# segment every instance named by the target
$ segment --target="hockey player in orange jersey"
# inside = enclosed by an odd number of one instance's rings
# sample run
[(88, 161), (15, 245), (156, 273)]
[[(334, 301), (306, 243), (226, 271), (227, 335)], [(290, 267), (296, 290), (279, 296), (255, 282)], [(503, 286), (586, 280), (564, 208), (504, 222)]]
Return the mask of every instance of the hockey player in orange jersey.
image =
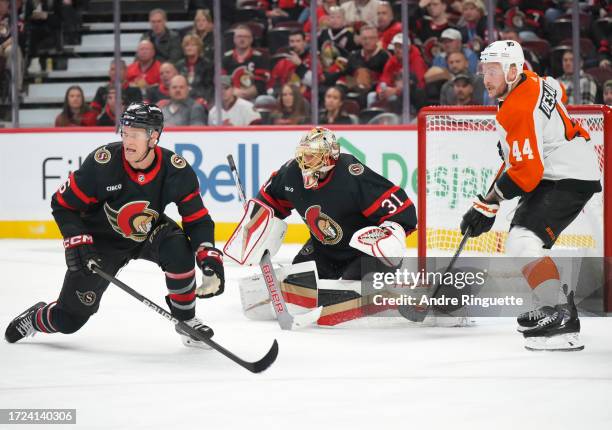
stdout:
[(519, 197), (520, 201), (511, 223), (511, 227), (506, 243), (506, 254), (513, 257), (528, 257), (529, 263), (522, 266), (522, 272), (542, 307), (518, 316), (519, 331), (523, 333), (526, 348), (536, 350), (580, 350), (584, 347), (579, 338), (580, 324), (573, 298), (574, 293), (565, 294), (562, 290), (558, 268), (552, 259), (544, 254), (551, 248), (561, 233), (578, 215), (593, 194), (602, 191), (597, 157), (589, 135), (579, 124), (571, 119), (562, 101), (565, 92), (554, 78), (539, 76), (531, 71), (523, 70), (524, 58), (521, 46), (515, 41), (503, 40), (491, 43), (481, 54), (481, 61), (484, 84), (490, 97), (498, 99), (499, 105), (496, 122), (505, 168), (487, 196), (478, 195), (472, 207), (466, 212), (461, 223), (462, 234), (469, 228), (472, 238), (487, 232), (492, 228), (501, 201)]

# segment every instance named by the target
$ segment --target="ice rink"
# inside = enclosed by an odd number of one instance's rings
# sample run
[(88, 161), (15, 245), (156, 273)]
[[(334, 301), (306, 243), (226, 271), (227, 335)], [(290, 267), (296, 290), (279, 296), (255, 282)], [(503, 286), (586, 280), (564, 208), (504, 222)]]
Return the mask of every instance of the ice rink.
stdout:
[[(13, 345), (0, 341), (0, 408), (77, 408), (77, 423), (64, 428), (119, 429), (324, 429), (537, 429), (612, 429), (612, 318), (582, 318), (582, 337), (587, 347), (580, 353), (538, 353), (526, 351), (512, 319), (479, 320), (477, 326), (465, 328), (418, 327), (404, 320), (388, 319), (328, 328), (315, 327), (293, 332), (281, 332), (276, 322), (252, 322), (242, 315), (236, 279), (257, 269), (239, 267), (226, 262), (226, 294), (197, 304), (197, 314), (215, 329), (217, 342), (247, 359), (259, 359), (276, 337), (281, 349), (276, 363), (263, 374), (252, 375), (216, 352), (184, 348), (172, 325), (117, 288), (111, 285), (102, 300), (101, 309), (80, 332), (70, 336), (41, 334)], [(54, 301), (58, 295), (65, 270), (64, 255), (60, 241), (0, 240), (0, 268), (4, 281), (0, 289), (0, 319), (3, 331), (13, 317), (37, 301)], [(161, 305), (166, 291), (162, 272), (152, 263), (136, 261), (120, 272), (118, 278)], [(288, 263), (299, 247), (285, 246), (274, 261)]]

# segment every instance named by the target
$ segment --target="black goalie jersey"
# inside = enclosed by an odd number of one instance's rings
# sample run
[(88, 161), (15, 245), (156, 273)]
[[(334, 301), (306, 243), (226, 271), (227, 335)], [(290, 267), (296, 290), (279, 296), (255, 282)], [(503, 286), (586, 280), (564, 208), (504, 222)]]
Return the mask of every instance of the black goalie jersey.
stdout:
[(414, 205), (407, 196), (404, 190), (362, 164), (350, 154), (340, 154), (335, 166), (324, 180), (314, 189), (305, 189), (300, 168), (295, 160), (290, 161), (273, 174), (260, 191), (257, 198), (273, 208), (276, 216), (283, 218), (287, 217), (293, 209), (297, 210), (309, 229), (315, 251), (333, 260), (340, 261), (354, 258), (360, 252), (348, 245), (352, 235), (361, 228), (373, 225), (379, 225), (387, 220), (401, 224), (407, 235), (415, 230), (417, 219)]
[(64, 238), (82, 234), (93, 234), (95, 246), (120, 251), (135, 250), (164, 219), (163, 210), (169, 203), (175, 203), (182, 218), (183, 227), (190, 239), (194, 249), (203, 242), (213, 243), (214, 224), (203, 203), (196, 174), (183, 158), (169, 150), (156, 146), (154, 163), (146, 170), (134, 170), (124, 158), (122, 142), (115, 142), (99, 148), (87, 156), (81, 167), (70, 175), (68, 179), (53, 196), (51, 204), (54, 217)]

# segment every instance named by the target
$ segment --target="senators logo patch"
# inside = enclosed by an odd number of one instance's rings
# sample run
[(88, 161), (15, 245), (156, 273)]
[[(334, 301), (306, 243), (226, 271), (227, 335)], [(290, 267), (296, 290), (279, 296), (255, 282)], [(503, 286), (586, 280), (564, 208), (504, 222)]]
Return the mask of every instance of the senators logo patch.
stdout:
[(90, 291), (85, 292), (75, 291), (77, 296), (82, 303), (87, 306), (92, 306), (95, 302), (97, 297), (95, 293), (96, 292)]
[(94, 157), (95, 161), (99, 163), (100, 164), (105, 164), (109, 162), (111, 158), (111, 153), (104, 147), (99, 149), (95, 152)]
[(330, 217), (321, 211), (321, 207), (319, 205), (315, 205), (308, 208), (305, 213), (305, 221), (312, 234), (322, 243), (326, 245), (335, 245), (343, 238), (343, 232), (339, 224)]
[(171, 158), (171, 164), (175, 167), (179, 169), (186, 167), (186, 160), (180, 156), (176, 154), (174, 154)]
[(364, 171), (364, 167), (362, 164), (358, 163), (353, 163), (355, 164), (350, 164), (348, 167), (349, 173), (355, 176), (361, 175)]
[(123, 205), (119, 210), (115, 210), (106, 203), (104, 205), (104, 210), (108, 220), (114, 230), (125, 238), (140, 242), (144, 241), (159, 217), (157, 212), (149, 208), (149, 202), (145, 201), (135, 201)]

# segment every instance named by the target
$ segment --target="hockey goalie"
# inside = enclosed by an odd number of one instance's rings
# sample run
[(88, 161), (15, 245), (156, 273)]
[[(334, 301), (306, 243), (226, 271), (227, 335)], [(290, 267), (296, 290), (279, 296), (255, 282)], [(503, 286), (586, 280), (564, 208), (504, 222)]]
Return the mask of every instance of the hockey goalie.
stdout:
[[(310, 237), (295, 257), (291, 266), (280, 269), (277, 274), (288, 303), (308, 308), (325, 306), (318, 324), (331, 325), (362, 316), (364, 303), (357, 289), (346, 285), (355, 285), (370, 268), (377, 271), (388, 270), (396, 266), (405, 253), (405, 238), (416, 229), (416, 213), (414, 205), (403, 190), (369, 168), (350, 154), (341, 154), (334, 132), (318, 126), (309, 132), (299, 142), (294, 157), (274, 172), (255, 198), (248, 203), (244, 217), (224, 249), (227, 256), (242, 264), (257, 265), (266, 251), (272, 256), (279, 250), (287, 226), (283, 219), (289, 216), (292, 210), (297, 210), (309, 230)], [(271, 317), (269, 294), (260, 275), (240, 283), (244, 311), (248, 317), (258, 319)], [(321, 288), (327, 280), (334, 280), (334, 288)], [(343, 284), (347, 288), (336, 288)]]
[(470, 236), (475, 237), (487, 232), (492, 228), (500, 204), (505, 200), (520, 198), (517, 210), (514, 214), (505, 247), (507, 255), (514, 257), (527, 257), (528, 263), (520, 269), (541, 307), (518, 316), (519, 331), (524, 335), (526, 348), (533, 350), (580, 350), (584, 347), (579, 338), (580, 324), (571, 287), (567, 294), (563, 291), (558, 269), (554, 261), (546, 255), (564, 229), (571, 224), (594, 194), (602, 190), (597, 157), (588, 132), (570, 117), (563, 103), (564, 90), (554, 78), (542, 77), (523, 69), (524, 60), (522, 47), (516, 41), (502, 40), (490, 44), (481, 54), (484, 83), (490, 97), (498, 99), (499, 107), (496, 118), (500, 149), (504, 164), (504, 171), (486, 196), (479, 195), (462, 219), (461, 226), (462, 235), (469, 229)]

